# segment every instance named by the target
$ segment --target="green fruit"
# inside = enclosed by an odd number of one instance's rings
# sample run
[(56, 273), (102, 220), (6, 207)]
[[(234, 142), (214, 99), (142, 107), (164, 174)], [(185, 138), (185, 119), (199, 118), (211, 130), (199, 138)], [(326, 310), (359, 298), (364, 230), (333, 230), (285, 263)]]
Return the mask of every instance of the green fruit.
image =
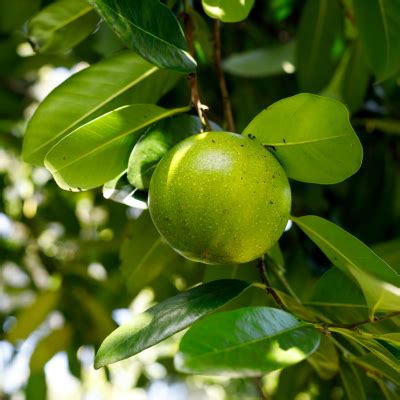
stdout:
[(174, 249), (191, 260), (214, 264), (246, 263), (260, 256), (273, 246), (282, 234), (288, 220), (291, 206), (291, 191), (285, 172), (274, 156), (261, 145), (241, 135), (225, 132), (209, 132), (189, 137), (178, 144), (160, 161), (151, 180), (149, 194), (149, 210), (154, 223), (159, 232)]

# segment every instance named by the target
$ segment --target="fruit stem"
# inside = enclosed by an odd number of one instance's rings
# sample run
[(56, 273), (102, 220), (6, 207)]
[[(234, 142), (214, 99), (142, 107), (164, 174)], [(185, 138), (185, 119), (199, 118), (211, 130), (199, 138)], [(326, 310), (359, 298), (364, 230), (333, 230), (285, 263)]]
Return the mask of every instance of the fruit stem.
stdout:
[(259, 258), (259, 259), (257, 267), (258, 267), (262, 283), (265, 285), (265, 288), (268, 294), (270, 294), (279, 308), (286, 310), (286, 308), (282, 300), (278, 294), (271, 285), (268, 276), (266, 269), (264, 256), (263, 256)]
[[(205, 105), (201, 103), (198, 87), (197, 73), (192, 73), (188, 75), (188, 79), (190, 84), (191, 92), (191, 102), (196, 110), (203, 127), (203, 130), (210, 131), (211, 129), (209, 121), (205, 112), (209, 108)], [(190, 6), (189, 2), (185, 0), (185, 12), (182, 14), (185, 27), (185, 35), (187, 39), (189, 51), (190, 55), (195, 58), (194, 46), (193, 43), (193, 24), (191, 16), (189, 12)]]
[(232, 132), (235, 132), (235, 127), (229, 94), (227, 87), (224, 73), (222, 67), (221, 44), (220, 21), (214, 19), (213, 24), (213, 40), (214, 46), (213, 50), (214, 62), (214, 66), (216, 73), (219, 85), (223, 103), (224, 117), (227, 125), (227, 129)]

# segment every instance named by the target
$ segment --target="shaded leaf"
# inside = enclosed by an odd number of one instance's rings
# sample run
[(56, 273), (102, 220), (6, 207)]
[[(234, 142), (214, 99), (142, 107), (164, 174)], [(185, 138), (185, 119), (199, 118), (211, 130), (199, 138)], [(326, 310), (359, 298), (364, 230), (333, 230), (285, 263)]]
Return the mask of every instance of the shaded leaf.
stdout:
[(176, 83), (178, 75), (172, 72), (159, 70), (136, 55), (126, 52), (100, 62), (72, 76), (51, 92), (39, 106), (29, 122), (25, 133), (22, 154), (25, 161), (43, 166), (46, 153), (60, 140), (77, 127), (119, 106), (136, 103), (154, 103)]
[(238, 22), (242, 20), (246, 19), (252, 8), (254, 4), (254, 0), (202, 0), (203, 9), (208, 16), (215, 19), (218, 19), (224, 22)]
[(48, 152), (45, 159), (45, 166), (53, 175), (58, 185), (65, 190), (86, 190), (99, 186), (121, 174), (126, 168), (131, 150), (134, 144), (139, 138), (145, 128), (164, 118), (186, 110), (186, 108), (182, 109), (167, 110), (152, 104), (136, 104), (129, 106), (124, 106), (108, 113), (84, 125), (67, 135)]
[(35, 50), (44, 53), (61, 53), (73, 47), (87, 37), (95, 28), (99, 20), (98, 16), (91, 6), (85, 0), (58, 0), (43, 9), (30, 20), (28, 27), (28, 33), (30, 40), (35, 45)]
[(357, 369), (351, 364), (347, 362), (342, 362), (340, 366), (340, 373), (345, 390), (348, 400), (365, 400), (367, 399), (365, 391)]
[(335, 347), (330, 339), (326, 336), (322, 336), (319, 347), (307, 360), (312, 366), (320, 377), (325, 380), (331, 379), (338, 373), (339, 369), (339, 360), (338, 353)]
[(6, 32), (20, 29), (22, 24), (33, 14), (40, 8), (41, 0), (15, 0), (11, 1), (0, 1), (0, 32)]
[(298, 82), (301, 90), (317, 93), (327, 84), (330, 79), (339, 60), (343, 47), (343, 14), (338, 1), (326, 0), (308, 0), (304, 7), (299, 24), (296, 60)]
[(315, 351), (319, 345), (320, 335), (313, 326), (298, 320), (292, 315), (281, 310), (265, 307), (249, 307), (227, 312), (216, 314), (194, 324), (181, 340), (179, 352), (175, 357), (175, 366), (181, 372), (212, 375), (220, 375), (236, 377), (241, 376), (256, 376), (300, 362)]
[(400, 43), (399, 39), (400, 33), (400, 26), (398, 22), (400, 18), (400, 2), (397, 0), (376, 0), (368, 2), (361, 0), (354, 0), (354, 10), (356, 18), (357, 27), (360, 34), (360, 38), (363, 43), (369, 63), (376, 76), (380, 81), (391, 77), (400, 71)]
[(294, 52), (295, 54), (295, 42), (291, 40), (291, 42), (269, 48), (255, 49), (232, 55), (223, 61), (223, 67), (225, 71), (234, 75), (247, 78), (258, 78), (271, 76), (286, 73), (293, 73), (295, 69)]
[(290, 178), (306, 182), (326, 184), (332, 184), (342, 181), (355, 173), (361, 166), (363, 151), (359, 140), (351, 126), (347, 109), (340, 103), (334, 100), (310, 94), (303, 93), (278, 101), (257, 115), (244, 130), (243, 134), (261, 143), (272, 151), (279, 160)]
[(375, 253), (359, 240), (333, 223), (316, 216), (305, 216), (292, 219), (304, 232), (325, 254), (334, 265), (357, 281), (363, 292), (368, 304), (371, 308), (371, 316), (377, 310), (381, 310), (396, 311), (400, 310), (400, 276), (384, 261), (378, 257)]
[(188, 73), (193, 72), (196, 68), (196, 61), (189, 55), (185, 37), (182, 28), (173, 13), (159, 0), (90, 0), (89, 2), (94, 5), (97, 10), (107, 23), (118, 35), (127, 46), (134, 50), (151, 63), (161, 68), (166, 68)]
[(105, 365), (130, 357), (180, 331), (194, 323), (198, 319), (218, 309), (239, 295), (250, 287), (249, 283), (240, 280), (226, 279), (207, 283), (193, 288), (168, 299), (160, 303), (134, 318), (132, 322), (120, 327), (105, 339), (96, 355), (95, 368), (99, 368)]

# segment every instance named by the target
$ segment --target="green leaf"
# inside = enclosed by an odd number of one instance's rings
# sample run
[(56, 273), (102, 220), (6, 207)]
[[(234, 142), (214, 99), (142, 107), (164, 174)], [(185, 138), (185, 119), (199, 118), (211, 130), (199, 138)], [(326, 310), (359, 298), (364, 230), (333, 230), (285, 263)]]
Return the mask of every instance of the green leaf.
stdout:
[(351, 364), (347, 362), (342, 362), (340, 366), (340, 373), (341, 377), (347, 396), (348, 400), (367, 400), (366, 394), (361, 380), (358, 372), (356, 368)]
[(363, 103), (367, 91), (370, 78), (370, 74), (363, 46), (360, 40), (356, 40), (352, 45), (349, 59), (344, 72), (343, 79), (341, 83), (341, 88), (342, 98), (344, 102), (348, 107), (351, 112), (357, 111)]
[(360, 34), (360, 38), (363, 43), (369, 63), (376, 76), (380, 80), (384, 80), (393, 76), (400, 71), (400, 43), (399, 39), (400, 33), (400, 25), (398, 22), (400, 18), (400, 2), (397, 0), (376, 0), (367, 2), (363, 0), (354, 0), (354, 10), (358, 29)]
[(381, 359), (372, 353), (368, 353), (358, 357), (350, 357), (351, 362), (352, 362), (376, 373), (377, 375), (382, 376), (392, 381), (393, 383), (398, 384), (399, 382), (399, 376), (397, 371), (388, 365)]
[(134, 50), (151, 63), (161, 68), (167, 68), (186, 73), (194, 72), (196, 68), (196, 62), (187, 51), (188, 49), (185, 37), (182, 28), (173, 13), (159, 0), (89, 0), (95, 7), (106, 22), (118, 35), (127, 46)]
[[(372, 246), (373, 251), (377, 254), (383, 259), (394, 269), (395, 269), (398, 274), (400, 274), (400, 237), (392, 240), (384, 242), (378, 243)], [(400, 128), (400, 123), (399, 126)]]
[(137, 104), (121, 107), (87, 123), (69, 134), (54, 146), (47, 154), (45, 160), (45, 166), (53, 175), (58, 185), (65, 190), (87, 190), (101, 185), (117, 176), (125, 169), (128, 162), (130, 150), (143, 132), (143, 129), (164, 118), (186, 110), (186, 108), (182, 109), (166, 110), (155, 105), (147, 104)]
[(220, 20), (224, 22), (238, 22), (243, 20), (247, 18), (254, 4), (254, 0), (202, 0), (203, 9), (208, 16), (212, 18)]
[(87, 37), (95, 28), (99, 20), (97, 14), (87, 2), (83, 0), (59, 0), (51, 4), (43, 9), (31, 19), (28, 25), (28, 35), (36, 50), (42, 53), (61, 53), (73, 47)]
[(56, 354), (59, 352), (67, 349), (71, 341), (72, 336), (72, 332), (71, 327), (67, 325), (62, 328), (53, 331), (39, 342), (34, 351), (29, 364), (31, 372), (36, 373), (40, 372), (44, 367), (47, 362)]
[(181, 115), (161, 121), (149, 129), (140, 139), (136, 144), (130, 156), (128, 166), (128, 179), (131, 184), (139, 189), (143, 190), (148, 189), (151, 177), (158, 163), (165, 154), (176, 144), (185, 138), (193, 134), (198, 133), (202, 130), (202, 125), (198, 117), (187, 115)]
[(292, 219), (304, 232), (325, 254), (334, 265), (357, 281), (363, 292), (368, 304), (371, 308), (370, 316), (374, 314), (376, 310), (389, 311), (400, 311), (400, 277), (391, 267), (364, 244), (356, 238), (344, 230), (333, 223), (317, 216), (305, 216)]
[(25, 133), (22, 154), (25, 161), (43, 166), (46, 153), (60, 140), (77, 127), (102, 114), (123, 105), (138, 103), (154, 103), (174, 85), (178, 78), (178, 74), (168, 71), (161, 71), (131, 52), (125, 52), (100, 62), (72, 76), (55, 89), (39, 106), (29, 122)]
[(307, 360), (312, 366), (320, 377), (325, 380), (330, 380), (336, 375), (339, 370), (339, 360), (338, 353), (335, 346), (329, 338), (322, 335), (319, 347)]
[(17, 322), (15, 323), (7, 334), (7, 339), (14, 344), (17, 340), (25, 339), (46, 319), (49, 313), (53, 310), (57, 303), (59, 298), (59, 293), (55, 291), (48, 291), (39, 293), (34, 302), (29, 306), (23, 309), (19, 315), (17, 315)]
[(30, 373), (28, 381), (26, 386), (24, 390), (25, 398), (27, 400), (47, 399), (47, 386), (45, 374), (44, 370), (37, 373)]
[(95, 368), (99, 368), (103, 366), (132, 356), (178, 332), (189, 326), (199, 319), (218, 309), (238, 296), (244, 291), (250, 287), (249, 283), (243, 281), (231, 279), (225, 279), (207, 283), (193, 288), (168, 299), (160, 303), (134, 318), (132, 322), (120, 327), (105, 339), (96, 355)]
[(256, 116), (245, 129), (243, 134), (252, 138), (273, 150), (273, 154), (278, 158), (290, 178), (306, 182), (326, 184), (332, 184), (342, 181), (355, 173), (361, 166), (363, 151), (359, 140), (351, 126), (347, 109), (340, 103), (334, 100), (310, 94), (303, 93), (278, 101)]
[(296, 61), (298, 82), (301, 90), (317, 93), (327, 84), (333, 74), (343, 48), (343, 14), (338, 1), (326, 0), (308, 0), (305, 5), (302, 13), (299, 25)]
[(229, 56), (223, 63), (223, 67), (225, 71), (234, 75), (247, 78), (258, 78), (271, 76), (286, 73), (293, 73), (295, 70), (295, 63), (294, 59), (295, 49), (295, 42), (292, 41), (288, 43), (268, 48), (266, 48), (251, 50)]
[(387, 134), (396, 135), (400, 135), (400, 121), (396, 119), (388, 118), (359, 118), (354, 120), (354, 125), (361, 125), (366, 127), (367, 132), (371, 133), (377, 130), (383, 132)]
[(185, 335), (181, 341), (179, 351), (175, 358), (175, 366), (180, 372), (211, 375), (220, 375), (236, 377), (243, 376), (258, 376), (300, 362), (316, 350), (320, 341), (320, 335), (314, 327), (296, 319), (293, 315), (281, 310), (265, 307), (248, 307), (227, 312), (216, 314), (194, 324)]

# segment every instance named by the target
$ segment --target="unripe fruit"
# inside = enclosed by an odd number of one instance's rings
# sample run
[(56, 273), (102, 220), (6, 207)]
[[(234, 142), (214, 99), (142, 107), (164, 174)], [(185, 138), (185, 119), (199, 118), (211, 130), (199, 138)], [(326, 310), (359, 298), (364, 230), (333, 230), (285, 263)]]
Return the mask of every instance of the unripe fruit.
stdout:
[(291, 191), (285, 172), (275, 157), (260, 144), (240, 135), (226, 132), (208, 132), (189, 137), (178, 144), (165, 155), (158, 165), (151, 179), (149, 194), (149, 210), (154, 223), (159, 232), (174, 249), (184, 256), (192, 260), (212, 264), (246, 263), (260, 256), (273, 246), (282, 234), (288, 220), (291, 206)]

